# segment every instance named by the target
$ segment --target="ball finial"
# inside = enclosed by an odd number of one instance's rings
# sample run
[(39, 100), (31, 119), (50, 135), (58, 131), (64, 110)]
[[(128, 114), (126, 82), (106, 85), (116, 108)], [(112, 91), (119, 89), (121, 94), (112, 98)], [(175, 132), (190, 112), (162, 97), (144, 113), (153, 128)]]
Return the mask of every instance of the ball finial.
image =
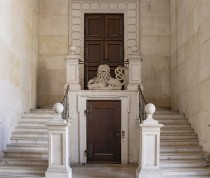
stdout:
[(151, 103), (148, 103), (145, 107), (145, 112), (148, 114), (154, 114), (154, 113), (156, 109), (155, 105)]
[(62, 113), (64, 109), (63, 104), (59, 103), (56, 103), (53, 105), (53, 109), (55, 113), (61, 114)]

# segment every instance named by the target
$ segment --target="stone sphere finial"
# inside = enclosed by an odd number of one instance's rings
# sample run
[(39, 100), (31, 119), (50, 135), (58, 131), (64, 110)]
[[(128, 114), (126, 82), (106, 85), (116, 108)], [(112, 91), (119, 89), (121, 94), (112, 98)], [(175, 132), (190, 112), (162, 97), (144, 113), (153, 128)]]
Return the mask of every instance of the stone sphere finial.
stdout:
[(70, 47), (71, 53), (72, 54), (74, 55), (76, 50), (76, 46), (72, 46)]
[(148, 114), (154, 114), (154, 113), (156, 109), (155, 105), (151, 103), (148, 103), (145, 107), (145, 112)]
[(64, 108), (63, 104), (59, 103), (55, 103), (53, 106), (53, 109), (55, 113), (61, 114), (63, 112)]

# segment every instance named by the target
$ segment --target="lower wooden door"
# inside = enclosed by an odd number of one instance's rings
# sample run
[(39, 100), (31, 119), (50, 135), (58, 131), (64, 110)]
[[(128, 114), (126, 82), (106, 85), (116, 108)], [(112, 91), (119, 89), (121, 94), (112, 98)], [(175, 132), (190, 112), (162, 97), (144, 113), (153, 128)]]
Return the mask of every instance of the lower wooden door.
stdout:
[(88, 100), (87, 103), (87, 145), (87, 163), (121, 163), (121, 101), (115, 100)]

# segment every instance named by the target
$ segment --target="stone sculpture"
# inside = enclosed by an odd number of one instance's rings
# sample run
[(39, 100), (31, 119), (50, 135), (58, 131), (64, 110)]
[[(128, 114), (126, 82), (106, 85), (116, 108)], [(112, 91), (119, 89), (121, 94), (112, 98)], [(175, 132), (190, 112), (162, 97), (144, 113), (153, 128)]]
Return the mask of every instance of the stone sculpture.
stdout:
[(125, 78), (123, 72), (123, 71), (125, 68), (121, 66), (118, 66), (115, 70), (116, 79), (111, 77), (110, 71), (110, 67), (106, 64), (103, 64), (98, 67), (97, 76), (92, 79), (91, 78), (88, 82), (88, 89), (92, 90), (103, 89), (120, 90), (124, 84), (125, 82)]

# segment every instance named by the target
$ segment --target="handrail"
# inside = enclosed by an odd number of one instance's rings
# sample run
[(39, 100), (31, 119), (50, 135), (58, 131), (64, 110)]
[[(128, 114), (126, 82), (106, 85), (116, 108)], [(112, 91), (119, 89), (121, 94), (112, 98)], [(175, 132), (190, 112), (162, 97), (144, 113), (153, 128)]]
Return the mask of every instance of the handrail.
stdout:
[(62, 102), (63, 106), (64, 106), (64, 110), (62, 114), (62, 118), (65, 120), (67, 120), (69, 117), (69, 103), (68, 99), (69, 85), (68, 85), (65, 92)]
[(139, 95), (139, 115), (140, 123), (142, 123), (142, 121), (146, 119), (146, 114), (144, 109), (147, 103), (146, 102), (145, 98), (141, 89), (140, 85), (138, 85)]

